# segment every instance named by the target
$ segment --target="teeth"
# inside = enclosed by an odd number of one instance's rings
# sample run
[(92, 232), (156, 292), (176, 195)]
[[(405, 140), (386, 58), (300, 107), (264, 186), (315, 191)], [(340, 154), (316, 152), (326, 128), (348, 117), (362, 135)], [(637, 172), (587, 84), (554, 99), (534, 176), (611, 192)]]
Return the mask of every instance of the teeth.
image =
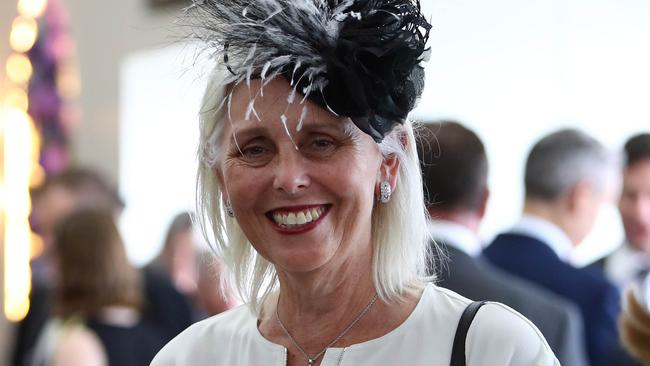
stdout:
[(296, 223), (300, 225), (307, 223), (306, 216), (303, 212), (299, 212), (296, 216)]
[(273, 215), (273, 220), (278, 224), (282, 226), (299, 226), (304, 225), (313, 221), (318, 220), (325, 210), (322, 206), (317, 208), (313, 208), (297, 212), (282, 213), (276, 212)]
[(296, 222), (296, 217), (295, 213), (292, 212), (288, 214), (286, 222), (290, 225), (294, 225), (298, 222)]

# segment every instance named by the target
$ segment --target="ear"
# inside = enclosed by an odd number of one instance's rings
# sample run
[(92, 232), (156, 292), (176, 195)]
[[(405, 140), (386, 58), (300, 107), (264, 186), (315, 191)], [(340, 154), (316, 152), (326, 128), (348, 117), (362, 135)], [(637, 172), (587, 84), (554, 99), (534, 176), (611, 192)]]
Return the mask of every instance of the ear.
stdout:
[(400, 161), (395, 154), (391, 154), (386, 157), (383, 160), (380, 167), (380, 174), (378, 183), (385, 180), (389, 182), (392, 191), (394, 191), (396, 187), (398, 174), (399, 174)]
[(483, 188), (480, 199), (478, 208), (477, 213), (479, 216), (479, 218), (483, 219), (485, 215), (487, 208), (487, 204), (489, 199), (490, 193), (489, 189), (487, 186)]
[(566, 198), (566, 207), (571, 214), (576, 214), (586, 209), (593, 198), (593, 189), (592, 185), (585, 181), (578, 181), (568, 192)]

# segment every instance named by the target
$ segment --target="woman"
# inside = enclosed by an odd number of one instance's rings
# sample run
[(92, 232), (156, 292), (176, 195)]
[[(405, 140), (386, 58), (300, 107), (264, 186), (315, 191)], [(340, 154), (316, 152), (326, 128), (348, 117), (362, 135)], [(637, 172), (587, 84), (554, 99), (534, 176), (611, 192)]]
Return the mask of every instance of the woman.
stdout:
[(149, 271), (169, 279), (173, 283), (175, 288), (191, 302), (194, 314), (193, 318), (200, 321), (210, 315), (215, 315), (238, 305), (237, 299), (232, 294), (220, 291), (218, 282), (221, 277), (222, 267), (221, 263), (210, 256), (210, 254), (196, 248), (196, 238), (192, 221), (192, 215), (188, 212), (181, 212), (174, 217), (167, 231), (162, 251), (148, 267)]
[[(149, 363), (164, 344), (166, 339), (160, 335), (160, 330), (144, 321), (143, 314), (145, 302), (142, 277), (138, 270), (129, 263), (125, 249), (111, 213), (94, 209), (83, 209), (69, 215), (56, 229), (54, 242), (58, 275), (54, 296), (54, 318), (49, 323), (38, 347), (38, 365), (61, 365), (67, 362), (57, 362), (57, 355), (78, 356), (82, 354), (96, 354), (91, 347), (93, 338), (97, 339), (108, 362), (100, 364), (135, 366)], [(71, 354), (64, 350), (78, 344), (78, 354)], [(85, 340), (81, 342), (74, 339)]]
[(181, 212), (174, 217), (167, 230), (162, 250), (151, 265), (152, 269), (168, 276), (178, 291), (189, 298), (195, 298), (197, 291), (197, 283), (196, 252), (192, 227), (192, 219), (189, 212)]
[[(409, 0), (364, 1), (268, 0), (250, 1), (196, 1), (188, 11), (191, 17), (200, 21), (193, 29), (208, 45), (217, 45), (216, 54), (223, 58), (206, 91), (201, 116), (199, 206), (214, 234), (216, 251), (233, 273), (234, 281), (247, 304), (194, 325), (167, 345), (156, 357), (151, 365), (449, 365), (456, 326), (469, 300), (428, 283), (425, 275), (428, 243), (420, 177), (412, 125), (405, 119), (423, 88), (422, 62), (429, 26), (416, 4)], [(532, 324), (510, 309), (499, 304), (488, 304), (478, 313), (467, 337), (467, 359), (470, 365), (558, 365), (544, 339)]]

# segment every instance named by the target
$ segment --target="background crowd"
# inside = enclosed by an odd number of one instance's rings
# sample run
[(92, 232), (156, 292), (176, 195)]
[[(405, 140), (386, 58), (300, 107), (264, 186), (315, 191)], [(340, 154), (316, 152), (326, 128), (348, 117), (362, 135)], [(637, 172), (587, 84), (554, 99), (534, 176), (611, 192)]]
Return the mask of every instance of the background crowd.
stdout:
[[(629, 139), (622, 153), (623, 166), (618, 166), (617, 152), (609, 152), (597, 141), (583, 132), (570, 129), (559, 130), (544, 137), (532, 147), (525, 163), (525, 201), (520, 220), (490, 243), (481, 243), (477, 234), (489, 197), (489, 188), (487, 184), (488, 163), (483, 144), (475, 133), (455, 122), (442, 122), (428, 125), (424, 131), (419, 151), (424, 174), (425, 194), (432, 219), (431, 234), (448, 247), (450, 268), (441, 274), (441, 284), (471, 298), (496, 300), (510, 305), (536, 323), (563, 364), (619, 365), (636, 364), (622, 346), (627, 345), (636, 357), (649, 345), (641, 340), (648, 329), (637, 314), (623, 316), (621, 337), (617, 328), (618, 319), (621, 315), (621, 291), (628, 286), (638, 286), (637, 297), (630, 295), (629, 300), (647, 303), (647, 277), (650, 255), (650, 134), (639, 134)], [(572, 255), (592, 228), (598, 211), (621, 177), (622, 183), (619, 207), (626, 231), (626, 240), (617, 251), (586, 268), (579, 268), (572, 263)]]
[[(472, 299), (489, 299), (506, 303), (533, 321), (545, 336), (560, 361), (565, 365), (634, 364), (629, 356), (649, 360), (650, 337), (648, 269), (650, 265), (650, 162), (647, 132), (630, 138), (622, 151), (606, 152), (594, 139), (579, 131), (557, 131), (539, 141), (526, 158), (526, 181), (502, 180), (488, 188), (488, 158), (479, 138), (458, 123), (433, 121), (421, 130), (421, 156), (433, 236), (445, 247), (446, 267), (437, 273), (438, 283)], [(136, 266), (125, 258), (124, 246), (154, 245), (125, 239), (121, 213), (132, 201), (120, 199), (116, 188), (93, 169), (72, 168), (50, 177), (32, 193), (31, 228), (43, 238), (44, 252), (32, 262), (31, 312), (9, 334), (10, 347), (4, 355), (11, 365), (50, 364), (73, 365), (64, 357), (71, 348), (84, 364), (145, 364), (162, 345), (194, 321), (222, 311), (239, 303), (231, 293), (223, 294), (218, 286), (222, 263), (215, 262), (191, 229), (191, 213), (181, 213), (171, 221), (159, 255), (151, 263)], [(647, 52), (634, 41), (646, 39), (638, 24), (646, 24), (643, 10), (629, 11), (613, 1), (614, 11), (606, 11), (608, 5), (589, 3), (587, 11), (578, 10), (580, 1), (517, 5), (460, 1), (455, 7), (444, 2), (425, 2), (434, 17), (434, 54), (428, 86), (442, 85), (421, 104), (434, 111), (428, 115), (461, 115), (481, 127), (481, 137), (490, 129), (507, 145), (518, 145), (512, 135), (539, 132), (539, 126), (511, 131), (498, 126), (501, 118), (520, 119), (522, 115), (532, 115), (525, 126), (538, 126), (570, 118), (597, 125), (637, 118), (638, 109), (623, 106), (645, 105), (640, 91), (645, 89)], [(73, 140), (78, 159), (90, 161), (112, 177), (124, 176), (118, 169), (117, 146), (135, 142), (138, 151), (153, 151), (152, 127), (140, 122), (146, 132), (147, 147), (137, 138), (122, 139), (116, 120), (156, 121), (156, 138), (163, 129), (158, 113), (176, 115), (134, 97), (153, 95), (152, 89), (139, 94), (118, 83), (136, 79), (115, 64), (132, 65), (131, 52), (158, 44), (161, 35), (142, 31), (168, 23), (130, 0), (110, 2), (67, 1), (78, 40), (84, 87), (84, 119)], [(625, 229), (625, 243), (613, 243), (596, 237), (596, 244), (609, 247), (620, 246), (615, 252), (586, 267), (573, 263), (572, 253), (580, 250), (581, 237), (594, 225), (595, 212), (613, 191)], [(519, 221), (492, 242), (482, 242), (478, 234), (495, 185), (526, 185), (526, 201)], [(559, 9), (564, 16), (550, 32), (569, 33), (569, 38), (558, 37), (563, 53), (556, 58), (541, 35), (557, 16), (546, 7)], [(598, 42), (583, 42), (582, 36), (589, 35), (585, 13), (594, 17), (608, 36), (596, 35)], [(133, 116), (116, 107), (132, 100), (148, 114)], [(164, 231), (165, 227), (152, 227), (128, 218), (129, 225), (139, 232)], [(120, 170), (132, 163), (142, 172), (150, 165), (138, 163), (131, 153), (119, 162)], [(494, 17), (505, 9), (514, 9), (516, 16), (506, 16), (499, 27), (493, 27)], [(0, 4), (2, 21), (16, 10)], [(615, 67), (616, 60), (599, 52), (625, 59), (626, 67)], [(590, 89), (590, 93), (568, 86), (571, 80)], [(642, 87), (630, 89), (625, 80), (635, 80)], [(617, 140), (622, 132), (612, 127), (611, 140)], [(155, 70), (156, 63), (146, 62), (146, 70)], [(166, 103), (155, 94), (156, 106)], [(575, 112), (587, 104), (585, 115)], [(570, 59), (568, 68), (557, 60)], [(618, 70), (615, 77), (603, 70)], [(492, 158), (491, 167), (503, 162)], [(177, 137), (181, 129), (170, 128)], [(555, 80), (550, 70), (562, 76)], [(143, 174), (132, 174), (143, 181)]]
[[(140, 269), (129, 262), (122, 238), (116, 224), (124, 205), (116, 191), (97, 173), (89, 169), (73, 168), (53, 177), (33, 192), (32, 228), (43, 238), (44, 249), (41, 255), (32, 261), (32, 276), (31, 306), (26, 318), (18, 324), (11, 360), (13, 365), (70, 365), (72, 361), (86, 364), (78, 355), (56, 350), (55, 345), (72, 335), (72, 348), (76, 344), (94, 344), (79, 334), (92, 334), (109, 365), (143, 365), (148, 363), (163, 345), (193, 322), (228, 309), (236, 302), (230, 294), (222, 294), (219, 289), (220, 265), (199, 249), (189, 213), (179, 213), (170, 224), (161, 254), (150, 264)], [(74, 358), (57, 359), (59, 353)]]
[[(539, 327), (563, 365), (638, 365), (633, 357), (648, 360), (650, 276), (650, 134), (642, 133), (629, 138), (622, 152), (609, 151), (585, 132), (566, 128), (545, 136), (532, 147), (526, 161), (524, 182), (526, 197), (520, 220), (490, 243), (481, 242), (478, 232), (490, 194), (488, 183), (488, 161), (481, 138), (460, 123), (453, 121), (435, 121), (421, 125), (418, 132), (418, 149), (424, 180), (425, 199), (431, 219), (430, 232), (441, 246), (444, 265), (436, 274), (438, 283), (471, 299), (501, 301), (525, 315)], [(238, 304), (234, 294), (220, 290), (222, 265), (201, 249), (189, 212), (180, 213), (170, 222), (160, 255), (141, 269), (130, 264), (116, 223), (124, 204), (113, 187), (91, 169), (74, 168), (52, 177), (32, 192), (34, 203), (31, 218), (32, 229), (44, 239), (45, 251), (32, 262), (33, 281), (30, 312), (16, 329), (11, 365), (72, 365), (67, 349), (87, 350), (74, 356), (79, 365), (146, 365), (166, 342), (197, 320), (220, 313)], [(618, 205), (627, 238), (616, 251), (587, 267), (572, 265), (572, 254), (592, 228), (600, 206), (612, 195), (606, 193), (617, 188)]]

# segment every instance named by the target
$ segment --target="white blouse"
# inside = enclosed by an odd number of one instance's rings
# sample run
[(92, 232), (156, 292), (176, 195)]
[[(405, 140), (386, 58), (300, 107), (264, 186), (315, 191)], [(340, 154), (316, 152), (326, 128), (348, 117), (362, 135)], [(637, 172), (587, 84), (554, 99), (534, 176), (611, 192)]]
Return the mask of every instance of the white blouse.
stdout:
[[(453, 340), (459, 319), (469, 300), (449, 290), (428, 284), (415, 309), (402, 324), (382, 337), (343, 348), (328, 348), (323, 357), (321, 366), (409, 365), (416, 366), (449, 366)], [(286, 366), (286, 347), (270, 342), (261, 335), (257, 327), (257, 320), (246, 305), (244, 305), (195, 324), (190, 327), (165, 346), (153, 360), (151, 366), (180, 366), (263, 365)], [(479, 310), (468, 332), (466, 343), (466, 355), (467, 365), (476, 366), (492, 365), (543, 366), (560, 365), (539, 330), (527, 319), (507, 306), (497, 303), (488, 303)]]

